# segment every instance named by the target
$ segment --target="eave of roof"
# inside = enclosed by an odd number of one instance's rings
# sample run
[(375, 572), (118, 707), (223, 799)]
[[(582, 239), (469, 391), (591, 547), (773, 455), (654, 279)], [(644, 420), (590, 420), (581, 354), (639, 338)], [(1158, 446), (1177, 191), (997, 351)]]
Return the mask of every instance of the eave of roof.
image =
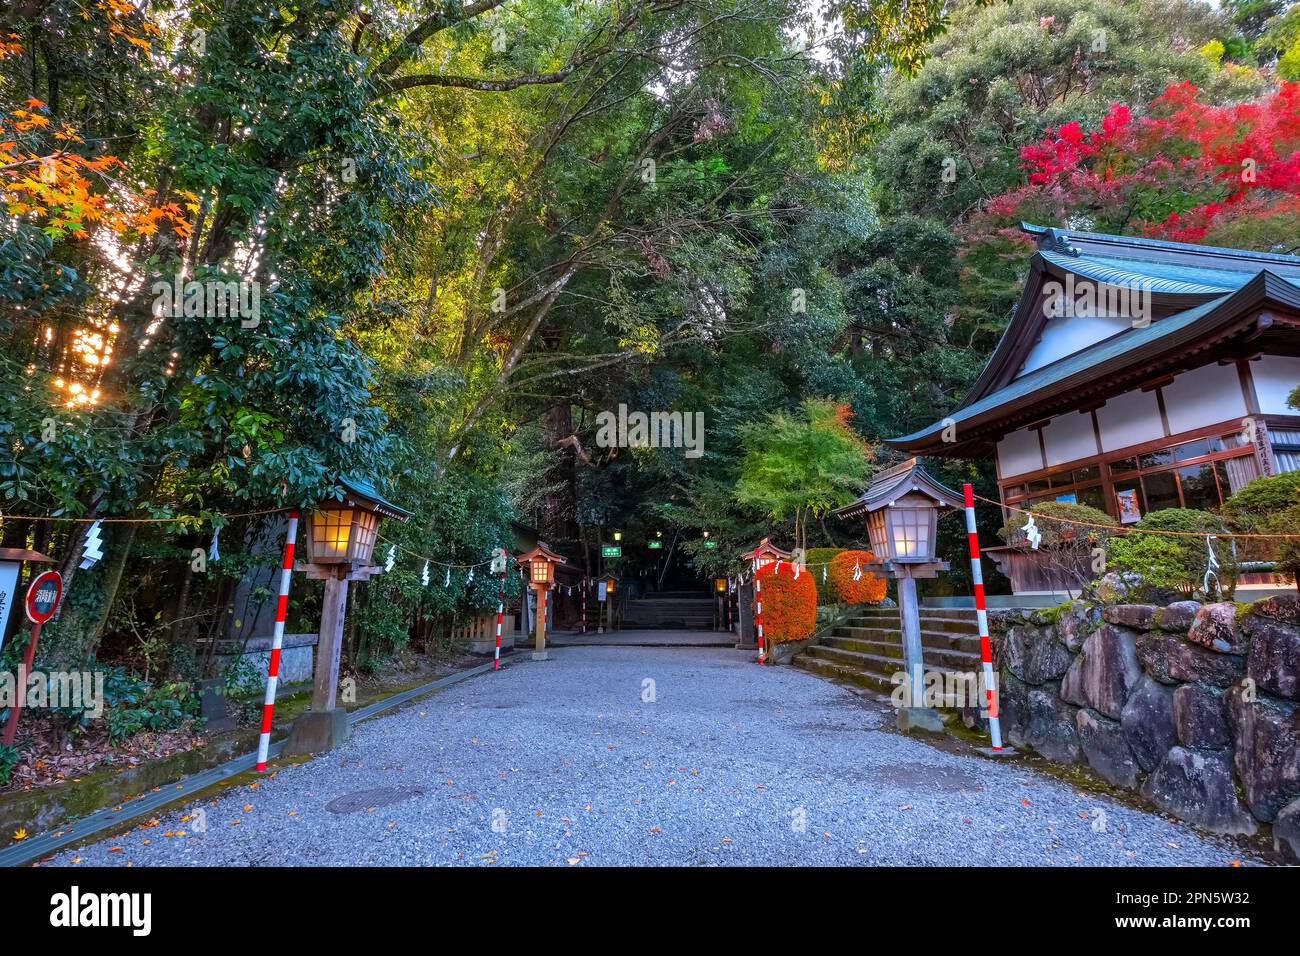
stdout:
[(384, 516), (404, 521), (412, 517), (413, 513), (390, 502), (380, 495), (370, 480), (355, 476), (345, 476), (339, 478), (339, 483), (347, 493), (370, 503), (374, 510)]
[(890, 480), (872, 484), (859, 498), (849, 504), (833, 510), (832, 514), (838, 517), (853, 517), (863, 513), (875, 510), (900, 496), (914, 490), (924, 491), (946, 507), (957, 508), (962, 499), (960, 495), (935, 479), (919, 466), (914, 465)]

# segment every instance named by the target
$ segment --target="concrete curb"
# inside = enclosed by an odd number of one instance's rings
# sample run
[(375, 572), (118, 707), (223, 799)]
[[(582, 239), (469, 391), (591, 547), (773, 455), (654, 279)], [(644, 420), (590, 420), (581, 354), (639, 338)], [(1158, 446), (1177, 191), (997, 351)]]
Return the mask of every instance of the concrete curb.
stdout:
[[(252, 752), (165, 786), (159, 790), (113, 808), (101, 809), (49, 833), (14, 844), (0, 851), (0, 866), (13, 867), (47, 856), (69, 845), (110, 830), (143, 816), (148, 816), (170, 805), (190, 798), (195, 794), (243, 772), (255, 769), (258, 755)], [(489, 662), (416, 687), (368, 705), (348, 714), (350, 727), (430, 693), (472, 677), (492, 670), (493, 664)], [(271, 743), (268, 755), (272, 760), (281, 756), (286, 740)]]

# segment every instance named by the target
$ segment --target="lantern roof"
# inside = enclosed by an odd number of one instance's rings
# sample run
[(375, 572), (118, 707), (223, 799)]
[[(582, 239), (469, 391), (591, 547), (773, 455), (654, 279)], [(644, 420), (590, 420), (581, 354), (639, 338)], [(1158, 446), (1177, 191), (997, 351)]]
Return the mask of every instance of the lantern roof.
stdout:
[(384, 517), (391, 518), (405, 522), (414, 514), (394, 504), (382, 497), (370, 481), (356, 476), (341, 476), (336, 483), (343, 488), (343, 495), (335, 495), (333, 500), (341, 500), (345, 505), (361, 507), (375, 512)]
[(748, 560), (759, 559), (765, 557), (771, 557), (781, 560), (787, 560), (792, 557), (792, 552), (783, 550), (771, 543), (769, 538), (765, 536), (754, 549), (743, 553), (742, 557)]
[(557, 565), (563, 565), (568, 564), (563, 556), (552, 550), (543, 542), (539, 541), (536, 547), (518, 556), (517, 561), (521, 564), (529, 562), (535, 557), (542, 557)]
[(915, 457), (875, 476), (866, 491), (855, 501), (834, 511), (835, 515), (841, 517), (854, 517), (879, 510), (906, 494), (919, 492), (934, 500), (940, 507), (954, 509), (960, 506), (961, 496), (933, 478), (918, 465)]
[(0, 548), (0, 561), (16, 561), (40, 563), (53, 563), (53, 559), (42, 553), (31, 550), (19, 548)]

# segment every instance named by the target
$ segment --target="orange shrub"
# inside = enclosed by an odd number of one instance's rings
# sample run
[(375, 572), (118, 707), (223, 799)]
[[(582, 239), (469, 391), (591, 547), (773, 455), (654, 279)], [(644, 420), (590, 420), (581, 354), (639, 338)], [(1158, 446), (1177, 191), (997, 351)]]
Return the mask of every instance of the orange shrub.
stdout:
[(812, 574), (805, 570), (795, 579), (793, 566), (788, 562), (783, 561), (777, 574), (775, 562), (760, 569), (763, 629), (765, 642), (772, 645), (788, 641), (802, 640), (811, 637), (815, 630), (817, 601), (816, 585)]
[[(831, 592), (839, 602), (849, 604), (879, 604), (886, 595), (887, 584), (884, 578), (867, 570), (867, 565), (875, 559), (871, 551), (847, 550), (833, 557), (829, 567), (829, 581)], [(862, 575), (860, 579), (854, 580), (854, 565), (862, 565)]]

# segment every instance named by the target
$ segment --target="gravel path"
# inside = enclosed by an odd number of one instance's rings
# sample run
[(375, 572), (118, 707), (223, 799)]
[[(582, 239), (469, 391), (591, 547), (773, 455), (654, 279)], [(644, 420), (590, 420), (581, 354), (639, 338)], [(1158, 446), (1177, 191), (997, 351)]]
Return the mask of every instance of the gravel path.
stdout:
[[(101, 843), (61, 853), (47, 865), (300, 865), (323, 864), (743, 865), (962, 864), (999, 865), (1218, 865), (1247, 857), (1236, 844), (1074, 789), (1021, 764), (953, 754), (887, 730), (892, 714), (840, 687), (789, 667), (761, 668), (740, 652), (723, 649), (572, 647), (553, 650), (551, 661), (535, 663), (522, 654), (498, 675), (480, 675), (397, 712), (360, 725), (345, 748), (309, 762), (281, 767), (273, 778), (244, 785)], [(206, 831), (196, 833), (195, 807), (202, 808)], [(388, 787), (385, 794), (351, 794)]]

